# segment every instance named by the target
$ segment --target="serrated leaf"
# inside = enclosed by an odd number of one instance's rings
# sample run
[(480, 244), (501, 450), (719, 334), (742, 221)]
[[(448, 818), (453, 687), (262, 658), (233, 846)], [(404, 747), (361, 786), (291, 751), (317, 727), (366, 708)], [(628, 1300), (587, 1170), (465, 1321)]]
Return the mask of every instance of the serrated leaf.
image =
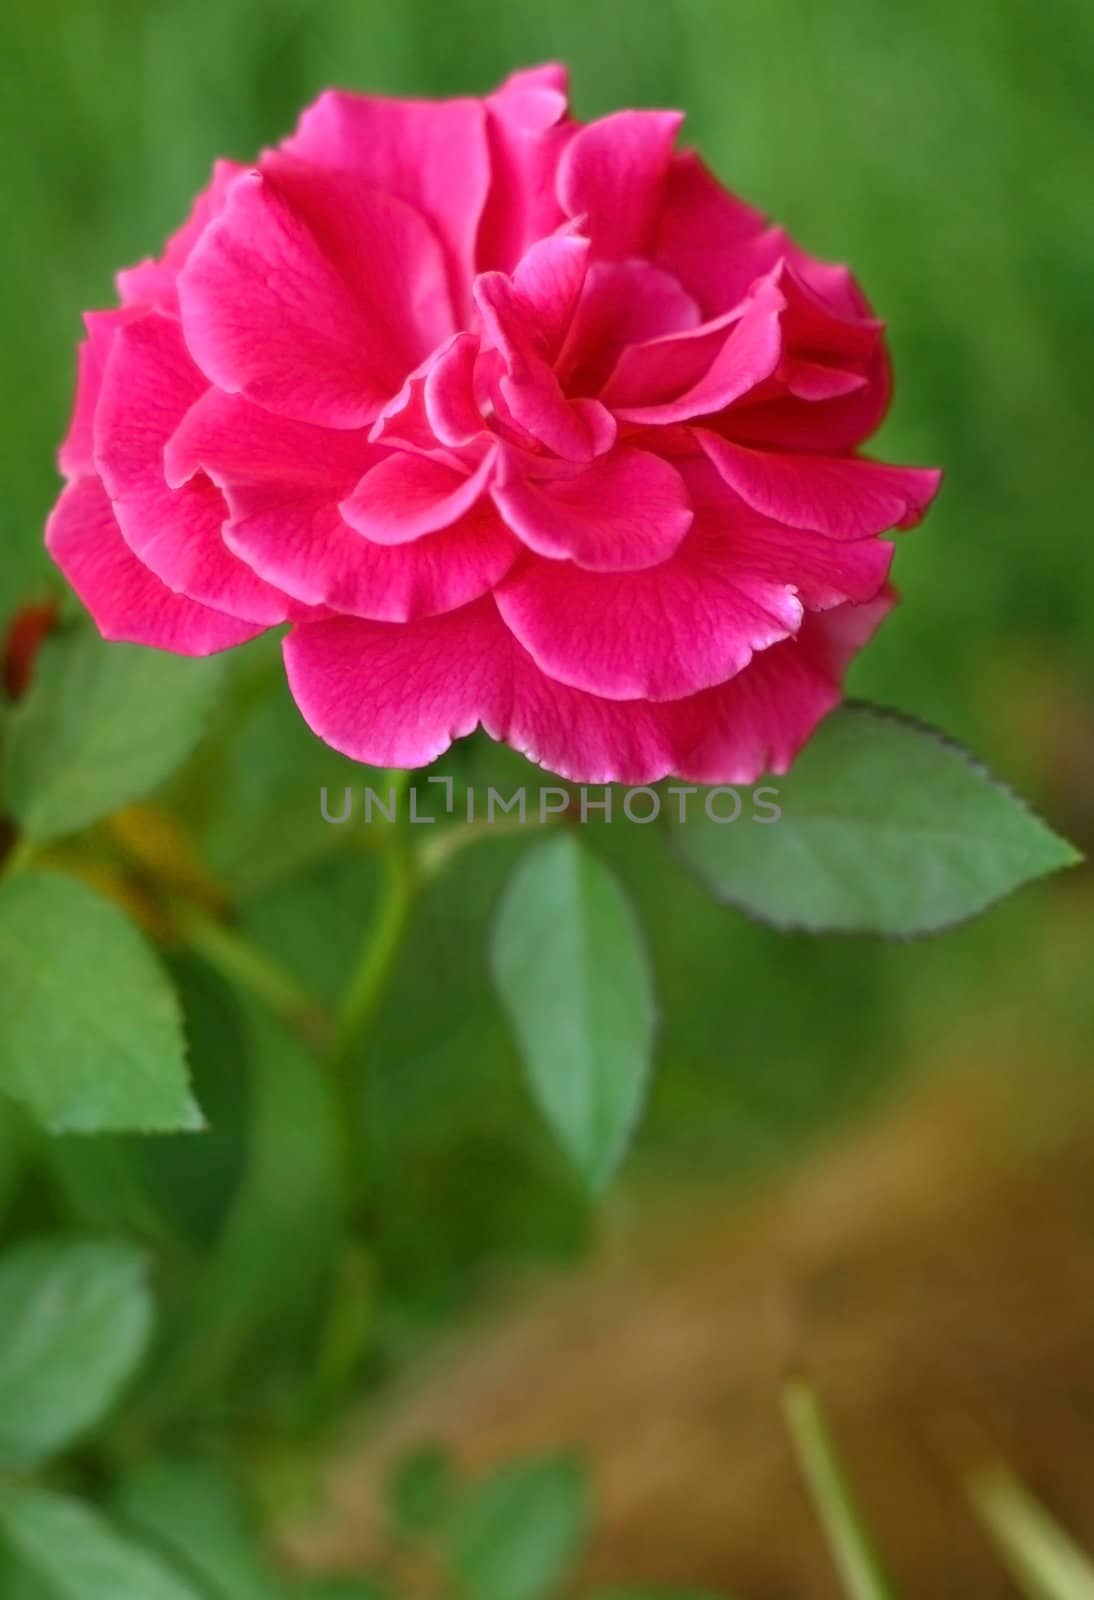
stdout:
[[(911, 936), (935, 931), (968, 919), (1025, 882), (1076, 862), (1080, 857), (963, 749), (934, 730), (867, 705), (842, 706), (823, 722), (788, 776), (771, 781), (782, 813), (776, 820), (756, 822), (746, 810), (733, 822), (712, 821), (703, 794), (691, 798), (684, 821), (674, 811), (671, 824), (676, 848), (717, 895), (776, 927), (809, 931)], [(727, 799), (710, 808), (724, 817), (733, 814)]]
[(652, 977), (637, 921), (627, 898), (613, 875), (572, 837), (565, 834), (538, 845), (524, 856), (506, 887), (493, 929), (490, 955), (495, 985), (516, 1033), (533, 1092), (550, 1125), (592, 1189), (602, 1189), (618, 1165), (637, 1120), (648, 1086), (655, 1022)]
[(107, 1412), (144, 1354), (152, 1327), (153, 1309), (143, 1253), (124, 1242), (57, 1238), (23, 1243), (0, 1260), (0, 1469), (24, 1468), (47, 1458), (85, 1432)]
[(221, 685), (223, 668), (219, 660), (189, 660), (138, 646), (106, 643), (83, 625), (49, 638), (37, 663), (32, 689), (10, 720), (6, 760), (8, 804), (26, 837), (39, 843), (70, 833), (147, 794), (180, 764), (196, 744)]
[(29, 1108), (50, 1132), (179, 1131), (200, 1128), (202, 1119), (189, 1090), (179, 1009), (171, 985), (157, 957), (121, 911), (72, 878), (36, 872), (16, 875), (0, 887), (0, 1090)]
[(157, 1555), (121, 1535), (89, 1507), (72, 1498), (39, 1489), (10, 1489), (0, 1492), (0, 1537), (53, 1600), (210, 1600), (207, 1592), (192, 1585)]
[(505, 1467), (471, 1489), (450, 1519), (447, 1543), (448, 1562), (456, 1589), (469, 1600), (542, 1600), (564, 1581), (578, 1557), (590, 1520), (589, 1490), (581, 1464), (566, 1457), (549, 1457)]

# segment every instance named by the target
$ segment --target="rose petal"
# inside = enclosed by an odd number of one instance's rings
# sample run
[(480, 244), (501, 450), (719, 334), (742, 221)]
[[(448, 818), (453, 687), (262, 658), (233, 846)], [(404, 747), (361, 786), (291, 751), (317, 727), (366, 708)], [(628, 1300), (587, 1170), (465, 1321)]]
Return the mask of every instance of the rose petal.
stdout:
[(496, 268), (510, 272), (531, 244), (553, 233), (564, 219), (556, 191), (557, 166), (564, 150), (578, 126), (567, 119), (567, 79), (565, 69), (552, 65), (512, 75), (485, 101), (492, 178), (479, 230), (477, 258), (480, 269)]
[(289, 685), (308, 724), (319, 737), (354, 759), (378, 766), (411, 767), (430, 764), (455, 740), (479, 726), (551, 771), (575, 782), (649, 784), (671, 774), (700, 783), (750, 783), (765, 771), (784, 772), (819, 720), (839, 700), (841, 673), (892, 603), (887, 595), (870, 606), (847, 607), (805, 620), (800, 634), (765, 651), (729, 682), (682, 700), (661, 703), (608, 701), (546, 678), (504, 626), (490, 597), (445, 615), (403, 626), (335, 619), (296, 626), (284, 644)]
[(651, 258), (675, 277), (698, 302), (706, 319), (715, 317), (739, 304), (755, 279), (771, 267), (777, 257), (769, 257), (757, 244), (767, 228), (764, 216), (726, 190), (693, 151), (673, 155), (665, 178)]
[(858, 539), (897, 527), (910, 527), (920, 521), (939, 487), (941, 475), (937, 470), (898, 467), (856, 458), (767, 452), (748, 449), (701, 429), (695, 435), (722, 478), (748, 504), (775, 521), (797, 528), (816, 530), (834, 539)]
[(672, 145), (684, 117), (676, 111), (623, 111), (611, 114), (580, 129), (565, 149), (558, 167), (558, 192), (563, 208), (570, 218), (583, 217), (582, 230), (588, 235), (598, 256), (617, 259), (648, 255), (672, 153)]
[(747, 666), (753, 655), (798, 630), (803, 609), (791, 585), (751, 574), (738, 563), (732, 543), (716, 530), (694, 529), (671, 559), (652, 569), (622, 573), (587, 572), (563, 562), (530, 559), (513, 571), (496, 593), (499, 612), (515, 636), (548, 677), (611, 700), (674, 700), (723, 682)]
[(68, 433), (58, 452), (58, 464), (65, 477), (72, 478), (94, 472), (94, 444), (93, 427), (106, 361), (118, 330), (144, 313), (132, 307), (84, 314), (87, 336), (78, 347), (76, 397)]
[(568, 392), (589, 395), (598, 393), (627, 345), (643, 343), (697, 326), (700, 319), (699, 309), (674, 278), (645, 262), (637, 261), (594, 261), (586, 276), (564, 346), (555, 367)]
[(261, 581), (225, 547), (220, 533), (228, 511), (218, 490), (202, 476), (173, 491), (164, 477), (164, 449), (180, 421), (207, 385), (187, 354), (177, 321), (153, 311), (118, 330), (107, 362), (95, 418), (95, 457), (104, 485), (114, 503), (118, 524), (133, 553), (170, 589), (251, 623), (271, 624), (284, 620), (291, 608), (285, 597)]
[(367, 538), (380, 545), (401, 545), (448, 526), (467, 513), (485, 491), (495, 466), (495, 452), (489, 449), (473, 472), (467, 472), (415, 452), (396, 451), (367, 471), (340, 507), (346, 522)]
[(283, 145), (285, 152), (315, 166), (346, 172), (412, 206), (430, 222), (443, 244), (452, 299), (461, 319), (466, 317), (475, 265), (476, 236), (490, 183), (490, 165), (483, 103), (469, 98), (438, 101), (389, 99), (333, 90), (323, 93), (303, 115), (296, 131)]
[(489, 504), (479, 504), (450, 526), (406, 544), (387, 546), (372, 543), (346, 524), (336, 506), (303, 493), (295, 494), (286, 486), (254, 485), (228, 492), (234, 515), (225, 532), (226, 541), (258, 572), (303, 602), (371, 620), (398, 622), (455, 609), (485, 594), (506, 575), (521, 548)]
[(133, 554), (122, 537), (106, 492), (95, 477), (86, 477), (65, 487), (47, 523), (45, 540), (48, 551), (90, 613), (104, 639), (147, 645), (185, 655), (202, 656), (235, 646), (263, 631), (170, 591)]
[(533, 480), (516, 474), (493, 485), (492, 495), (507, 524), (534, 552), (551, 558), (573, 560), (579, 567), (617, 572), (638, 570), (666, 560), (678, 547), (693, 521), (684, 481), (668, 462), (651, 453), (621, 446), (571, 475)]
[(179, 277), (179, 296), (186, 341), (197, 363), (217, 386), (301, 421), (346, 428), (366, 425), (424, 355), (453, 331), (442, 254), (428, 224), (405, 203), (340, 173), (304, 172), (282, 158), (236, 181), (221, 216), (206, 230)]
[[(619, 419), (647, 425), (676, 423), (725, 410), (763, 385), (777, 370), (784, 347), (782, 316), (786, 304), (775, 286), (761, 282), (743, 310), (723, 334), (718, 330), (719, 342), (706, 370), (673, 398), (643, 398), (675, 386), (710, 337), (710, 324), (624, 351), (601, 396)], [(626, 395), (641, 397), (625, 402)]]

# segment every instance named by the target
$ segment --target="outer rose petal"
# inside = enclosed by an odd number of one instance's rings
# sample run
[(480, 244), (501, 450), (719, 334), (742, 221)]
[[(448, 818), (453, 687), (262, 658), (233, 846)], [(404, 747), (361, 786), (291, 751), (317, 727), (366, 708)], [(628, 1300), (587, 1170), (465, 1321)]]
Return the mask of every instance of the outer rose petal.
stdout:
[(119, 528), (133, 552), (170, 589), (246, 621), (268, 625), (285, 620), (291, 608), (285, 597), (268, 586), (226, 548), (220, 533), (228, 511), (219, 492), (207, 479), (198, 478), (177, 490), (169, 489), (164, 474), (164, 449), (180, 420), (206, 386), (187, 355), (177, 322), (153, 311), (118, 331), (107, 364), (95, 418), (95, 457), (103, 482), (114, 504)]
[(78, 347), (76, 399), (68, 433), (58, 452), (58, 465), (68, 479), (95, 472), (93, 426), (107, 357), (119, 329), (143, 314), (140, 310), (125, 308), (113, 310), (85, 313), (84, 321), (88, 336)]
[(665, 561), (679, 547), (693, 519), (683, 478), (667, 461), (648, 452), (622, 446), (570, 475), (532, 481), (517, 475), (494, 484), (491, 493), (506, 522), (528, 547), (543, 556), (574, 561), (579, 567), (616, 572), (633, 571)]
[(566, 213), (572, 218), (583, 217), (582, 229), (591, 238), (596, 255), (617, 259), (648, 255), (676, 134), (684, 118), (679, 112), (626, 110), (609, 115), (581, 129), (567, 146), (558, 168), (558, 194)]
[(424, 766), (478, 725), (553, 772), (577, 782), (647, 784), (671, 774), (697, 782), (749, 783), (765, 771), (784, 772), (819, 720), (839, 700), (841, 676), (849, 660), (877, 626), (891, 602), (886, 596), (873, 603), (805, 619), (800, 635), (773, 646), (729, 682), (683, 700), (662, 703), (609, 701), (562, 685), (542, 674), (504, 627), (489, 597), (447, 615), (400, 627), (338, 619), (298, 625), (284, 643), (289, 686), (315, 734), (354, 759), (378, 766)]
[(670, 560), (654, 568), (628, 573), (591, 573), (561, 562), (530, 559), (512, 573), (495, 594), (500, 615), (544, 673), (563, 683), (612, 700), (674, 700), (723, 682), (747, 666), (753, 655), (798, 630), (803, 609), (792, 587), (741, 568), (731, 541), (710, 530), (692, 532)]
[(699, 783), (751, 783), (765, 772), (785, 773), (820, 720), (840, 702), (843, 673), (855, 655), (870, 638), (895, 602), (888, 593), (861, 606), (844, 606), (805, 619), (800, 634), (758, 655), (749, 668), (722, 686), (662, 708), (667, 720), (675, 715), (671, 738), (682, 756), (667, 769)]
[(340, 510), (346, 521), (367, 539), (385, 546), (402, 545), (449, 526), (466, 514), (483, 495), (495, 465), (495, 451), (490, 448), (474, 471), (468, 472), (418, 453), (395, 451), (365, 473), (350, 496), (342, 502)]
[(475, 246), (479, 222), (490, 184), (490, 165), (483, 103), (469, 98), (437, 102), (389, 99), (333, 90), (324, 93), (303, 114), (296, 131), (282, 146), (287, 153), (315, 165), (347, 172), (411, 205), (432, 223), (445, 248), (452, 299), (462, 317), (468, 311), (470, 286), (475, 270)]
[(262, 630), (169, 591), (132, 553), (120, 534), (108, 497), (96, 477), (86, 477), (65, 487), (48, 521), (45, 538), (46, 547), (107, 640), (143, 644), (184, 655), (201, 656), (238, 645)]
[(407, 371), (453, 330), (440, 249), (426, 221), (403, 202), (340, 174), (302, 172), (283, 161), (267, 163), (271, 174), (250, 172), (235, 182), (221, 217), (206, 230), (179, 277), (179, 296), (187, 345), (201, 368), (220, 389), (245, 396), (283, 415), (332, 427), (359, 427), (372, 420), (384, 400), (398, 389)]
[(941, 475), (937, 470), (895, 467), (856, 458), (761, 452), (736, 445), (701, 428), (695, 435), (725, 482), (757, 511), (791, 527), (815, 530), (836, 539), (855, 539), (918, 523), (939, 488)]
[(456, 739), (473, 731), (488, 709), (504, 700), (507, 664), (503, 629), (492, 600), (487, 597), (459, 610), (411, 624), (397, 625), (338, 618), (294, 628), (284, 641), (284, 658), (291, 691), (307, 723), (320, 738), (357, 760), (395, 767), (415, 767), (429, 764)]

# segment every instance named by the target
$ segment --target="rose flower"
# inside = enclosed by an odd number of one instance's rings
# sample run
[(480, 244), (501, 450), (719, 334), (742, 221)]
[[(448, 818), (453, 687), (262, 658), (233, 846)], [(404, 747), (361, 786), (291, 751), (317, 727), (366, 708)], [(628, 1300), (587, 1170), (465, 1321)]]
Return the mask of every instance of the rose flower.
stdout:
[(744, 782), (784, 769), (838, 696), (845, 667), (893, 603), (885, 531), (917, 522), (938, 486), (935, 471), (878, 464), (857, 453), (884, 416), (891, 385), (882, 329), (846, 268), (816, 261), (720, 185), (694, 153), (677, 150), (678, 113), (625, 110), (584, 126), (569, 116), (562, 68), (519, 72), (485, 100), (405, 101), (329, 91), (304, 113), (296, 133), (249, 168), (223, 162), (162, 255), (119, 274), (120, 308), (87, 314), (74, 419), (59, 460), (68, 482), (47, 527), (48, 548), (105, 635), (194, 656), (225, 649), (282, 623), (288, 685), (313, 731), (363, 763), (422, 766), (479, 725), (554, 772), (578, 781), (648, 783), (669, 773), (700, 782)]

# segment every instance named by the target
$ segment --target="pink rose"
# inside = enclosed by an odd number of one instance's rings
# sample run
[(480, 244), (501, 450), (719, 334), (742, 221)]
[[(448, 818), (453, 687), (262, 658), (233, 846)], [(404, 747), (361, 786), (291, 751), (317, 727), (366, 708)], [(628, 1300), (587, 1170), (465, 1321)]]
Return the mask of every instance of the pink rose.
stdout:
[(162, 256), (120, 274), (121, 308), (87, 314), (74, 420), (59, 457), (68, 482), (48, 524), (47, 546), (106, 636), (200, 656), (284, 623), (288, 683), (307, 722), (328, 744), (372, 765), (422, 766), (479, 725), (553, 771), (576, 780), (749, 782), (765, 770), (782, 771), (838, 696), (844, 668), (893, 603), (883, 531), (917, 522), (938, 486), (937, 472), (875, 464), (856, 453), (884, 416), (891, 385), (881, 329), (847, 269), (817, 262), (720, 186), (694, 153), (675, 151), (678, 113), (625, 110), (584, 126), (567, 115), (565, 72), (554, 65), (516, 75), (483, 101), (414, 102), (327, 92), (305, 113), (295, 134), (249, 169), (223, 162)]

